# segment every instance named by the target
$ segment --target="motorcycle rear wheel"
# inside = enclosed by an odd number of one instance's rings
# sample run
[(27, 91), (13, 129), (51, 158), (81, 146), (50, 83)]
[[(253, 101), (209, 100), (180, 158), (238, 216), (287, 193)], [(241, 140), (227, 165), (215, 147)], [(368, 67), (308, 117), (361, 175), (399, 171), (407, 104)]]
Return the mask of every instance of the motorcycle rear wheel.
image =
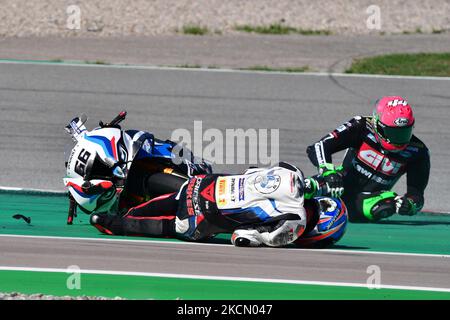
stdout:
[(146, 188), (147, 194), (155, 196), (176, 192), (178, 192), (182, 185), (187, 181), (188, 177), (183, 177), (176, 175), (164, 173), (154, 173), (147, 178), (146, 183)]

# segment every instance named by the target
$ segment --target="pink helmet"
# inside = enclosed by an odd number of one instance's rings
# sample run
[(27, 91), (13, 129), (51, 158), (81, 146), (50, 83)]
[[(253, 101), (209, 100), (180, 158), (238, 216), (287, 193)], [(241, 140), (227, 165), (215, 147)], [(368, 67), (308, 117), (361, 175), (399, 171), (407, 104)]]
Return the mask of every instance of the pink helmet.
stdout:
[(385, 150), (393, 152), (397, 151), (401, 151), (405, 149), (409, 143), (412, 136), (412, 132), (415, 120), (413, 114), (412, 108), (405, 99), (399, 96), (387, 96), (389, 97), (384, 97), (377, 101), (375, 109), (373, 113), (373, 122), (375, 131), (375, 135), (378, 141)]

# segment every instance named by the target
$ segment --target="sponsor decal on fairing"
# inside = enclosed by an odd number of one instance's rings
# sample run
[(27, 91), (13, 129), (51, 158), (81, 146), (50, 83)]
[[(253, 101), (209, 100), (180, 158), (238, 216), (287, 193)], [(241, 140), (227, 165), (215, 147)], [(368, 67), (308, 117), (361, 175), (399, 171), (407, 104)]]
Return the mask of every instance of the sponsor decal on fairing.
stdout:
[(281, 177), (278, 175), (273, 175), (269, 173), (269, 174), (263, 176), (261, 175), (257, 176), (254, 182), (254, 185), (257, 191), (261, 193), (266, 194), (272, 193), (277, 190), (280, 185), (281, 181)]
[(244, 186), (245, 178), (239, 178), (239, 201), (243, 201), (245, 199), (245, 195)]

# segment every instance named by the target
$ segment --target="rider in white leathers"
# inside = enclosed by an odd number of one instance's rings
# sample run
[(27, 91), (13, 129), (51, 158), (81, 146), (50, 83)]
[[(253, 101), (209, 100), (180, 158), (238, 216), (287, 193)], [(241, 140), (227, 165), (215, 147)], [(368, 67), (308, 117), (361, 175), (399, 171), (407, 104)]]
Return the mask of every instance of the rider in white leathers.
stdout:
[(282, 163), (269, 169), (250, 169), (239, 175), (222, 175), (216, 174), (198, 175), (191, 178), (183, 185), (178, 193), (168, 194), (151, 200), (128, 211), (125, 216), (115, 216), (104, 214), (94, 214), (90, 222), (101, 231), (109, 234), (159, 236), (170, 236), (192, 241), (207, 239), (218, 233), (232, 233), (231, 242), (237, 246), (259, 246), (263, 245), (276, 247), (290, 244), (303, 234), (308, 225), (308, 218), (304, 206), (304, 200), (328, 191), (327, 185), (323, 183), (319, 177), (305, 179), (301, 171), (294, 166), (286, 163)]
[[(306, 226), (306, 214), (303, 206), (304, 202), (304, 178), (301, 171), (293, 167), (289, 169), (278, 166), (268, 169), (250, 169), (238, 176), (224, 176), (217, 178), (216, 191), (217, 208), (230, 219), (251, 225), (251, 227), (239, 227), (233, 232), (232, 239), (233, 244), (256, 246), (263, 244), (270, 246), (281, 246), (295, 241), (303, 232)], [(261, 223), (267, 223), (265, 227), (255, 227)]]

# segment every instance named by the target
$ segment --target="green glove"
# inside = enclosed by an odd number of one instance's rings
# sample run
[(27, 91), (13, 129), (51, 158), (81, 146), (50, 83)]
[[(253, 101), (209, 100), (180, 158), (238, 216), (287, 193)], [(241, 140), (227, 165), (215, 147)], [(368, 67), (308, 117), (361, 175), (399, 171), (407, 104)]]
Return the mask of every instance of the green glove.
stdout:
[(415, 204), (412, 200), (405, 196), (398, 196), (395, 198), (396, 204), (396, 212), (400, 215), (404, 215), (411, 216), (417, 214), (418, 210)]
[(344, 192), (344, 184), (343, 177), (342, 173), (343, 167), (341, 166), (337, 168), (331, 163), (325, 163), (319, 166), (319, 175), (323, 178), (325, 183), (327, 187), (327, 193), (333, 197), (337, 197), (335, 198), (341, 197)]
[(307, 199), (311, 199), (316, 196), (318, 195), (319, 183), (316, 179), (312, 178), (306, 178), (305, 181), (304, 198)]

